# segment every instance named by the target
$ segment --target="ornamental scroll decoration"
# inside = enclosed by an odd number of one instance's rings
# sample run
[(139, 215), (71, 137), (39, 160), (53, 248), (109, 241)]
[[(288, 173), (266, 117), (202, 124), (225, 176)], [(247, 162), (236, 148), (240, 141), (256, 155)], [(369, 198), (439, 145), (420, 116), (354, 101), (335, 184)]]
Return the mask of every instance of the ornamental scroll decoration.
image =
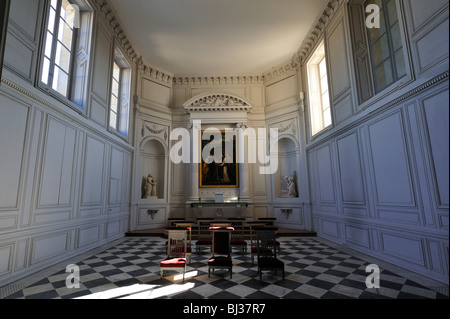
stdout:
[(297, 125), (295, 121), (291, 121), (290, 123), (283, 125), (282, 126), (278, 128), (279, 136), (279, 138), (283, 138), (282, 137), (287, 135), (292, 137), (293, 138), (297, 141), (297, 144), (299, 142), (298, 137), (298, 133), (297, 135), (298, 129)]
[(166, 127), (162, 128), (159, 128), (155, 125), (150, 126), (149, 123), (147, 123), (145, 122), (142, 127), (141, 134), (142, 137), (144, 137), (146, 133), (146, 131), (148, 131), (153, 135), (155, 136), (164, 135), (162, 136), (165, 142), (167, 142), (168, 138), (168, 132)]

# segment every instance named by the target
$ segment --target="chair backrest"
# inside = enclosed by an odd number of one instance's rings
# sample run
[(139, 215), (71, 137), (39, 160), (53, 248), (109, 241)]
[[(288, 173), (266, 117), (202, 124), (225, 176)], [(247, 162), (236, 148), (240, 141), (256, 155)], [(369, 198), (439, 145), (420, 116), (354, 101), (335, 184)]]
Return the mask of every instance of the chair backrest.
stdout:
[(187, 244), (187, 230), (185, 229), (181, 229), (179, 230), (168, 230), (168, 253), (169, 257), (180, 258), (186, 258)]
[(231, 254), (231, 230), (227, 230), (217, 229), (219, 230), (212, 230), (213, 236), (212, 256), (223, 255), (230, 256)]
[(211, 231), (209, 230), (211, 221), (211, 219), (199, 219), (197, 220), (198, 224), (198, 232), (197, 234), (199, 239), (211, 239)]
[(274, 228), (259, 228), (261, 229), (255, 229), (257, 246), (258, 258), (260, 255), (264, 255), (264, 257), (271, 257), (276, 258), (276, 229)]

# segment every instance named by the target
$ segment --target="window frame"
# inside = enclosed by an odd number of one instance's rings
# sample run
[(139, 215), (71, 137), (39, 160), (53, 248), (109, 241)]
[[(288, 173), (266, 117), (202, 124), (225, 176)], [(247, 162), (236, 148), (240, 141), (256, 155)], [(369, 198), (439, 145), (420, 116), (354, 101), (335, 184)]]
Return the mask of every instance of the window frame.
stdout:
[[(35, 87), (47, 94), (59, 102), (69, 107), (74, 111), (85, 117), (87, 116), (88, 100), (87, 91), (91, 75), (90, 76), (91, 57), (92, 43), (94, 36), (93, 32), (94, 24), (94, 10), (88, 1), (80, 0), (66, 0), (71, 4), (78, 6), (80, 10), (80, 28), (74, 28), (74, 32), (72, 42), (72, 46), (70, 68), (70, 74), (67, 92), (67, 96), (62, 95), (57, 91), (52, 89), (50, 84), (46, 84), (41, 81), (44, 68), (45, 50), (49, 18), (50, 18), (51, 0), (45, 0), (43, 14), (44, 18), (40, 32), (40, 44), (37, 56), (37, 73), (34, 81)], [(83, 49), (82, 55), (86, 57), (87, 61), (81, 69), (78, 64), (78, 56), (81, 46)]]
[[(72, 92), (73, 74), (76, 46), (78, 35), (78, 30), (73, 27), (70, 53), (70, 57), (68, 75), (67, 89), (66, 96), (53, 88), (54, 74), (54, 67), (59, 67), (56, 63), (56, 53), (58, 42), (58, 34), (60, 31), (60, 27), (62, 0), (56, 0), (57, 4), (55, 20), (55, 24), (53, 32), (53, 38), (51, 48), (50, 66), (49, 71), (49, 76), (46, 84), (42, 80), (42, 74), (44, 71), (44, 62), (46, 58), (45, 52), (47, 40), (49, 19), (50, 19), (51, 4), (51, 0), (49, 0), (46, 9), (46, 17), (43, 29), (44, 34), (40, 60), (40, 72), (37, 80), (40, 87), (52, 95), (57, 97), (60, 99), (70, 100)], [(68, 3), (72, 4), (72, 1), (67, 0)]]
[[(107, 125), (108, 131), (128, 142), (130, 135), (131, 111), (132, 73), (132, 65), (127, 59), (125, 54), (120, 49), (116, 42), (110, 70), (110, 83), (108, 108)], [(113, 92), (114, 70), (115, 63), (120, 68), (118, 93), (116, 127), (111, 127), (111, 114), (112, 110), (111, 105)], [(123, 118), (122, 111), (126, 104), (128, 111), (126, 122), (127, 131), (122, 133), (120, 129)], [(127, 103), (123, 103), (125, 98)], [(124, 92), (127, 93), (124, 98)]]
[[(397, 82), (407, 75), (406, 68), (406, 64), (405, 49), (403, 41), (402, 43), (401, 49), (403, 53), (403, 62), (405, 65), (405, 74), (401, 76), (398, 75), (398, 67), (397, 62), (395, 58), (396, 54), (400, 49), (395, 50), (393, 42), (392, 28), (391, 26), (387, 3), (388, 0), (381, 0), (385, 8), (381, 8), (384, 10), (385, 35), (386, 34), (389, 51), (389, 57), (384, 60), (380, 63), (376, 65), (374, 55), (374, 43), (380, 41), (383, 35), (379, 37), (374, 41), (371, 39), (369, 30), (366, 31), (368, 42), (370, 59), (371, 63), (372, 75), (375, 95), (382, 92), (388, 88), (388, 87)], [(376, 80), (376, 69), (384, 64), (389, 59), (391, 66), (391, 70), (393, 77), (393, 81), (380, 89), (378, 86), (379, 84)], [(396, 7), (397, 19), (397, 24), (399, 28), (400, 36), (402, 38), (400, 27), (401, 21), (397, 4), (395, 0), (390, 0), (388, 1), (393, 1)], [(365, 0), (362, 4), (364, 8), (369, 0)], [(367, 17), (367, 12), (363, 19), (365, 20)]]
[[(310, 135), (313, 139), (334, 127), (334, 122), (331, 99), (329, 92), (330, 85), (329, 70), (325, 41), (322, 38), (318, 43), (313, 52), (306, 63), (306, 76), (307, 82), (309, 103), (308, 104), (310, 131)], [(326, 73), (325, 75), (327, 83), (328, 108), (324, 109), (323, 92), (323, 87), (321, 83), (321, 77), (320, 64), (325, 60)], [(329, 110), (329, 115), (331, 122), (330, 124), (326, 125), (325, 114), (325, 110)], [(317, 127), (319, 123), (321, 127)]]
[[(366, 9), (364, 6), (365, 0), (349, 0), (347, 13), (348, 12), (352, 54), (355, 86), (357, 89), (356, 95), (357, 107), (358, 112), (362, 111), (384, 98), (393, 92), (409, 84), (413, 79), (413, 72), (412, 68), (410, 47), (408, 37), (408, 30), (405, 21), (405, 16), (403, 10), (403, 5), (399, 0), (394, 0), (396, 5), (400, 35), (402, 43), (404, 61), (406, 74), (389, 85), (377, 93), (375, 86), (372, 61), (368, 35), (365, 24), (366, 20)], [(364, 29), (364, 33), (359, 31)]]

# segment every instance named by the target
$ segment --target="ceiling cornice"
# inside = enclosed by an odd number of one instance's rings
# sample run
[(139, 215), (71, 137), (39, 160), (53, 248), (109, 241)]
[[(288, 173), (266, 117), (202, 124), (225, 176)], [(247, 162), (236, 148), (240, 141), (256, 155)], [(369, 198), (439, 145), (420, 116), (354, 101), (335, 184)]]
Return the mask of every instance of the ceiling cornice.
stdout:
[(320, 16), (318, 18), (313, 25), (311, 29), (298, 50), (290, 61), (263, 74), (265, 81), (277, 79), (286, 74), (294, 70), (298, 70), (304, 63), (316, 45), (318, 41), (322, 36), (326, 28), (334, 16), (341, 4), (349, 0), (330, 0)]
[(166, 72), (160, 70), (152, 66), (147, 65), (143, 61), (142, 56), (137, 53), (129, 40), (107, 0), (92, 0), (97, 7), (99, 13), (100, 13), (111, 28), (114, 36), (117, 42), (122, 48), (124, 52), (132, 63), (141, 71), (145, 74), (154, 79), (168, 84), (172, 82), (173, 74)]

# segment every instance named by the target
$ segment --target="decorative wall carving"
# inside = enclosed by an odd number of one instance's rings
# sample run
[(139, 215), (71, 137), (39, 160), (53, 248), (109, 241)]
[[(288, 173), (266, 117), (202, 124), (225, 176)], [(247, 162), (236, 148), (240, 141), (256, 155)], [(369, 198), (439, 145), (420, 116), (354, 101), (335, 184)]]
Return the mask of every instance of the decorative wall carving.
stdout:
[(141, 135), (143, 137), (146, 135), (147, 131), (151, 133), (151, 135), (161, 137), (166, 143), (168, 139), (168, 131), (167, 127), (164, 127), (162, 128), (154, 124), (148, 123), (149, 122), (144, 122), (142, 126)]
[(188, 101), (184, 106), (184, 107), (187, 112), (198, 111), (210, 112), (215, 111), (245, 111), (249, 112), (253, 107), (246, 101), (236, 96), (228, 94), (221, 94), (211, 94), (204, 96), (202, 96), (196, 99)]

